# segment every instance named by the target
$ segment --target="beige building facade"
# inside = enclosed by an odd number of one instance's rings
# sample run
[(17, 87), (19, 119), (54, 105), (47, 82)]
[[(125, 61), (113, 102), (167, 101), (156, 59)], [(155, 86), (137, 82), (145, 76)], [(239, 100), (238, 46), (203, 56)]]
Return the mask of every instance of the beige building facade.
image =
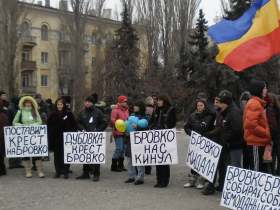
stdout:
[[(25, 15), (21, 23), (20, 36), (17, 53), (16, 64), (19, 74), (17, 82), (17, 86), (21, 95), (41, 93), (44, 99), (50, 98), (54, 100), (60, 95), (67, 95), (68, 93), (67, 86), (62, 84), (58, 76), (58, 72), (66, 72), (67, 68), (69, 68), (69, 40), (61, 30), (62, 20), (62, 16), (66, 10), (59, 9), (33, 4), (25, 4), (24, 11)], [(99, 32), (102, 28), (101, 47), (99, 46), (99, 54), (101, 51), (104, 55), (104, 49), (107, 42), (113, 39), (115, 31), (121, 26), (121, 23), (110, 19), (92, 16), (88, 16), (87, 20), (86, 29), (85, 51), (86, 79), (85, 87), (90, 93), (92, 86), (92, 82), (94, 65), (96, 65), (97, 48), (96, 43), (97, 36), (100, 36)], [(107, 11), (106, 15), (109, 16)]]

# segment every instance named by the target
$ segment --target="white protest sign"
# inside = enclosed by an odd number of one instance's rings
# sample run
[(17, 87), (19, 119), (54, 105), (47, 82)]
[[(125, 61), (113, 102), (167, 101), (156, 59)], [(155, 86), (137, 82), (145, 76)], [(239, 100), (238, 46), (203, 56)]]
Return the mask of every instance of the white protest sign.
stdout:
[(228, 166), (224, 186), (223, 192), (221, 200), (221, 206), (231, 209), (236, 210), (252, 210), (250, 209), (259, 210), (280, 210), (280, 177), (276, 177), (272, 175), (254, 171), (238, 168), (232, 166)]
[(29, 126), (14, 126), (4, 127), (5, 148), (6, 152), (6, 157), (9, 158), (32, 157), (41, 157), (48, 156), (48, 146), (47, 129), (47, 125), (31, 125)]
[(222, 149), (222, 146), (212, 141), (207, 138), (202, 136), (196, 132), (192, 131), (189, 145), (187, 153), (186, 164), (195, 171), (202, 176), (211, 182), (213, 182), (218, 164)]
[(131, 132), (130, 135), (131, 146), (132, 158), (132, 165), (135, 166), (161, 165), (168, 165), (177, 164), (178, 162), (177, 146), (176, 129), (167, 129), (165, 130), (157, 130), (141, 131)]
[(104, 132), (71, 132), (67, 133), (64, 133), (64, 163), (71, 164), (105, 164), (106, 154), (106, 133)]

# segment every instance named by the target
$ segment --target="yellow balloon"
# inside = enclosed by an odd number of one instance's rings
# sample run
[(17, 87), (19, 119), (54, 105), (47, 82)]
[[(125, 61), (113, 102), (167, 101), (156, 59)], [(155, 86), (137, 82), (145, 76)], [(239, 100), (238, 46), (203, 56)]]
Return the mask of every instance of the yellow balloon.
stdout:
[(122, 133), (126, 131), (126, 125), (124, 121), (120, 119), (115, 122), (115, 126), (117, 130), (118, 131)]

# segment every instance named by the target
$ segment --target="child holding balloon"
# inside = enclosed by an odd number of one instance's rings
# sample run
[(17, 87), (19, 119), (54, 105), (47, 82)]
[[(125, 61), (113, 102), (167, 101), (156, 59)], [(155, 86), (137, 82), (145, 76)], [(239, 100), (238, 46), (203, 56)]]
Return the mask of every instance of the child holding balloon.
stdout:
[[(148, 121), (145, 112), (145, 103), (143, 102), (137, 102), (133, 107), (133, 114), (129, 117), (127, 122), (126, 123), (126, 132), (128, 136), (130, 132), (144, 130), (148, 128)], [(124, 182), (127, 183), (133, 183), (133, 181), (135, 185), (139, 185), (144, 184), (144, 180), (145, 168), (144, 166), (138, 166), (136, 167), (132, 166), (131, 150), (131, 146), (130, 139), (128, 138), (125, 155), (127, 156), (128, 174), (129, 178)]]

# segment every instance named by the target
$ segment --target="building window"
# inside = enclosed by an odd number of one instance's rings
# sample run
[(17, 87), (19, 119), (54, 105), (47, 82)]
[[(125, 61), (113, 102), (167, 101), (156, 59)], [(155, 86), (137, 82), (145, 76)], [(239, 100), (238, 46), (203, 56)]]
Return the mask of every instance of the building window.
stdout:
[(41, 63), (43, 64), (47, 64), (48, 62), (48, 53), (46, 52), (41, 52)]
[(92, 45), (96, 45), (96, 42), (97, 38), (95, 33), (92, 33), (91, 37), (91, 41)]
[(31, 30), (28, 22), (25, 21), (22, 25), (22, 36), (26, 37), (31, 35)]
[(22, 76), (22, 87), (31, 87), (32, 85), (32, 74), (28, 73), (23, 73)]
[(48, 39), (48, 27), (45, 25), (44, 24), (41, 28), (41, 39), (45, 41), (49, 40)]
[(24, 62), (32, 60), (31, 59), (31, 51), (27, 49), (24, 49), (22, 53), (22, 61)]
[(48, 85), (48, 75), (41, 75), (41, 86), (43, 87), (47, 87)]

